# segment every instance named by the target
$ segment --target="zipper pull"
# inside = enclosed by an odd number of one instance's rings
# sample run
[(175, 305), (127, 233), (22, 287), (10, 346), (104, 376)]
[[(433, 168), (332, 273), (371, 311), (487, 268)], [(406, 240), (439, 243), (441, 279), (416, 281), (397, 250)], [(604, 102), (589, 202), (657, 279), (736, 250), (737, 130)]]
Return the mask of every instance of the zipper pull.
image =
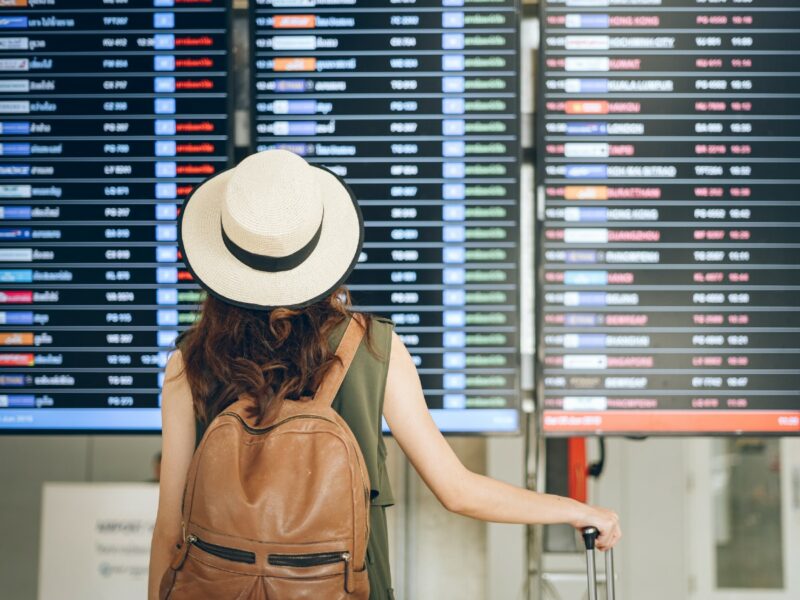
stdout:
[(190, 545), (197, 541), (197, 537), (189, 533), (185, 538), (170, 566), (174, 570), (179, 570), (183, 565), (187, 557)]
[(348, 552), (344, 552), (340, 555), (345, 564), (344, 573), (344, 585), (346, 593), (352, 593), (354, 590), (350, 588), (351, 564), (351, 554)]

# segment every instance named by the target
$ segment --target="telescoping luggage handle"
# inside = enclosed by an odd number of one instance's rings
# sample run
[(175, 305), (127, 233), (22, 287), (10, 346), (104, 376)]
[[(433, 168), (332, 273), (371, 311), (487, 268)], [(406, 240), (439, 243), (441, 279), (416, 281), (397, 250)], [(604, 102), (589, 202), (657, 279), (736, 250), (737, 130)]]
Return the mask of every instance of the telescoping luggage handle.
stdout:
[[(582, 533), (586, 550), (588, 584), (589, 590), (589, 600), (597, 600), (597, 585), (595, 559), (595, 542), (600, 532), (595, 527), (588, 527), (583, 529)], [(615, 581), (614, 566), (613, 549), (609, 549), (605, 553), (606, 591), (606, 600), (615, 600)]]

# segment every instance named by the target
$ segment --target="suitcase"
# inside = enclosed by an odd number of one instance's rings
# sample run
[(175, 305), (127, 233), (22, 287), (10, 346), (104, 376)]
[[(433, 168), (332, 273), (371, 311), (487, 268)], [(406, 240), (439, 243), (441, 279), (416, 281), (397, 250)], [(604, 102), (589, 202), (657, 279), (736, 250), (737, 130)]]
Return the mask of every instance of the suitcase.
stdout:
[[(595, 527), (586, 527), (582, 533), (586, 550), (587, 573), (589, 594), (589, 600), (597, 600), (598, 597), (595, 558), (595, 541), (600, 532)], [(606, 593), (606, 600), (615, 600), (615, 579), (613, 549), (609, 549), (605, 553)]]

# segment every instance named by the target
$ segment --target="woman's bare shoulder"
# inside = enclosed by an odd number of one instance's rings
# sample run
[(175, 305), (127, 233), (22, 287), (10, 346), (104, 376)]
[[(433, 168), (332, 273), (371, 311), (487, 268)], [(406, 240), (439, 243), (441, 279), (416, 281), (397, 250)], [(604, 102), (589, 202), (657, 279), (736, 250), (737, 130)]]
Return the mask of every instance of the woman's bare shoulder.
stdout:
[(184, 368), (183, 355), (180, 349), (177, 349), (172, 352), (167, 361), (165, 368), (165, 374), (166, 378), (178, 378), (185, 377), (185, 372)]

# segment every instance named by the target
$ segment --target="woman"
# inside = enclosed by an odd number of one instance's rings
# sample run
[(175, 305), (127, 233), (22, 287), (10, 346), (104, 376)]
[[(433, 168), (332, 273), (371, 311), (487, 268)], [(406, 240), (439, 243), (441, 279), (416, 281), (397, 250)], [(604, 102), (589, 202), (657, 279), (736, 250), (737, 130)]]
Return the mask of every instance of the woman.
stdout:
[[(180, 245), (184, 261), (198, 283), (208, 292), (201, 319), (181, 337), (167, 364), (162, 397), (163, 449), (158, 514), (153, 536), (150, 565), (149, 599), (158, 599), (161, 580), (183, 539), (181, 505), (188, 469), (202, 428), (241, 395), (255, 399), (253, 408), (259, 420), (268, 424), (283, 401), (311, 395), (336, 360), (333, 352), (351, 318), (348, 293), (342, 285), (360, 257), (364, 228), (360, 210), (349, 188), (336, 175), (286, 151), (274, 150), (251, 155), (236, 167), (205, 182), (188, 199), (180, 216)], [(350, 427), (362, 451), (371, 484), (370, 526), (367, 550), (370, 599), (392, 599), (385, 508), (394, 502), (384, 466), (385, 449), (380, 430), (382, 415), (401, 449), (442, 504), (452, 512), (488, 521), (529, 524), (567, 523), (577, 528), (595, 526), (600, 532), (598, 548), (610, 549), (621, 536), (617, 514), (563, 497), (532, 492), (468, 471), (460, 462), (430, 417), (413, 359), (387, 319), (367, 318), (365, 338), (332, 405)]]

